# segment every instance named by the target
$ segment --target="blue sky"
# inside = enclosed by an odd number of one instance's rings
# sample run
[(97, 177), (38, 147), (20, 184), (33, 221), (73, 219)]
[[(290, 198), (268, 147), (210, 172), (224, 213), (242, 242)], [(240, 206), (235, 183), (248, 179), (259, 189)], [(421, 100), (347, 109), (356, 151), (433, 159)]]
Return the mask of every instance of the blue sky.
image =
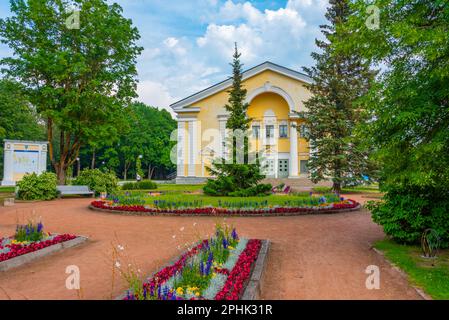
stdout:
[[(268, 0), (250, 1), (228, 0), (107, 0), (119, 3), (123, 8), (125, 17), (131, 18), (140, 31), (141, 36), (140, 43), (145, 49), (138, 61), (139, 82), (138, 91), (140, 100), (150, 105), (165, 108), (171, 103), (224, 79), (230, 75), (229, 63), (232, 58), (233, 42), (238, 42), (245, 70), (266, 60), (298, 70), (313, 63), (309, 53), (316, 50), (314, 42), (316, 37), (320, 37), (319, 26), (325, 22), (324, 16), (327, 0), (288, 0), (278, 1)], [(0, 3), (0, 17), (9, 16), (9, 1), (3, 0)], [(12, 54), (4, 45), (0, 45), (0, 58)]]

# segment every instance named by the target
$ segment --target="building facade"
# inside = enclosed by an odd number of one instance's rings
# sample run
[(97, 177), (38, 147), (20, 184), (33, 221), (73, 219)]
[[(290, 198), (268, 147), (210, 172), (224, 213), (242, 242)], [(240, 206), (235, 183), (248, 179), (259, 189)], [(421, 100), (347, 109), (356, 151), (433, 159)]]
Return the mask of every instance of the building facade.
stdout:
[[(311, 95), (305, 85), (311, 83), (311, 79), (304, 74), (269, 62), (265, 62), (243, 72), (243, 86), (247, 91), (246, 102), (250, 103), (247, 113), (252, 120), (250, 127), (250, 148), (262, 155), (264, 171), (267, 178), (296, 178), (308, 176), (307, 165), (310, 151), (308, 141), (304, 138), (305, 122), (296, 112), (305, 110), (304, 103)], [(196, 183), (204, 181), (209, 175), (207, 168), (213, 160), (227, 156), (227, 143), (230, 133), (226, 127), (226, 123), (228, 115), (224, 107), (228, 102), (228, 91), (232, 84), (232, 78), (228, 79), (172, 104), (172, 108), (177, 115), (178, 128), (177, 133), (177, 183)]]

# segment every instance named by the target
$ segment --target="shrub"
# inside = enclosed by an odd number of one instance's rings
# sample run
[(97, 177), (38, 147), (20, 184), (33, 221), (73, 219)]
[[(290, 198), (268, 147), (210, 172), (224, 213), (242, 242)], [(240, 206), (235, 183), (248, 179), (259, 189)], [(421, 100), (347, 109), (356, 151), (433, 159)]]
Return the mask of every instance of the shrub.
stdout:
[(449, 218), (447, 212), (449, 212), (449, 201), (446, 192), (433, 187), (409, 186), (400, 186), (396, 185), (393, 187), (388, 187), (382, 201), (380, 202), (369, 202), (367, 206), (372, 212), (372, 216), (374, 221), (382, 226), (386, 234), (390, 236), (395, 240), (402, 243), (419, 243), (420, 238), (425, 229), (431, 228), (437, 232), (441, 238), (441, 243), (443, 247), (449, 247)]
[(49, 200), (53, 199), (57, 197), (57, 192), (56, 187), (57, 183), (56, 174), (49, 172), (44, 172), (39, 175), (35, 173), (30, 174), (26, 174), (17, 184), (18, 190), (17, 198), (23, 200)]
[(80, 174), (77, 178), (72, 181), (73, 185), (85, 185), (89, 186), (89, 188), (97, 193), (104, 192), (111, 193), (118, 189), (117, 181), (118, 183), (117, 178), (113, 172), (104, 172), (98, 169), (85, 169), (80, 172)]
[(148, 190), (157, 189), (157, 184), (154, 182), (150, 180), (141, 180), (143, 181), (135, 182), (128, 182), (122, 185), (122, 190)]

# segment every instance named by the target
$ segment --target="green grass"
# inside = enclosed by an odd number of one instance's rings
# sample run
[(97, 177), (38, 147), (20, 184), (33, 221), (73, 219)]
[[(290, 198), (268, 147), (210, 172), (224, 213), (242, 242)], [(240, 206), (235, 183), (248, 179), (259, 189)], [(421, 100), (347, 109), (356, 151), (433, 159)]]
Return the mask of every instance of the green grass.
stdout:
[(375, 248), (384, 252), (387, 258), (401, 269), (408, 274), (410, 282), (421, 288), (434, 299), (449, 299), (449, 250), (440, 251), (438, 257), (434, 259), (430, 259), (422, 258), (420, 247), (398, 244), (390, 240), (383, 240), (375, 243)]
[(14, 193), (15, 191), (15, 187), (13, 186), (0, 186), (0, 193)]
[[(218, 205), (219, 201), (224, 202), (230, 202), (234, 203), (239, 202), (255, 202), (268, 201), (268, 205), (284, 205), (286, 201), (293, 201), (310, 197), (309, 193), (305, 192), (292, 195), (269, 195), (265, 196), (243, 197), (219, 197), (209, 196), (202, 194), (194, 194), (172, 193), (163, 194), (159, 196), (145, 196), (145, 202), (148, 204), (153, 204), (153, 201), (158, 200), (164, 200), (170, 202), (187, 202), (202, 201), (202, 205), (205, 206), (209, 205), (214, 206)], [(130, 194), (135, 195), (140, 193), (143, 195), (147, 194), (147, 192), (141, 191), (131, 191)], [(126, 191), (122, 191), (121, 194), (122, 194)]]
[[(348, 194), (367, 193), (379, 193), (379, 189), (377, 184), (373, 184), (371, 185), (363, 185), (351, 187), (348, 187), (342, 188), (342, 193)], [(314, 186), (313, 191), (319, 193), (330, 193), (332, 188), (330, 187), (315, 187)]]
[(205, 186), (202, 184), (187, 185), (175, 184), (158, 184), (157, 190), (154, 191), (158, 191), (169, 192), (175, 193), (190, 192), (200, 191)]

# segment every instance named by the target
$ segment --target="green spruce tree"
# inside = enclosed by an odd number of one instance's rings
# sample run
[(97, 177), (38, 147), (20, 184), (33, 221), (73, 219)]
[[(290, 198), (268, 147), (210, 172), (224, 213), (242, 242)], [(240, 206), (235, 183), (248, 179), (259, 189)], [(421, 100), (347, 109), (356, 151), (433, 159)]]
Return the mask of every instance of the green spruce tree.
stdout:
[(223, 157), (213, 162), (211, 166), (207, 168), (211, 175), (217, 177), (214, 179), (209, 179), (204, 189), (205, 193), (210, 195), (233, 196), (251, 196), (265, 193), (271, 190), (271, 185), (258, 184), (265, 177), (261, 172), (261, 167), (257, 154), (251, 154), (249, 150), (248, 132), (252, 119), (247, 117), (247, 111), (249, 104), (245, 102), (247, 91), (242, 85), (242, 65), (240, 61), (240, 54), (235, 43), (235, 51), (231, 65), (233, 69), (233, 83), (231, 89), (228, 91), (229, 95), (228, 104), (225, 105), (225, 110), (229, 112), (229, 117), (225, 126), (231, 133), (226, 142), (228, 153), (228, 157)]
[(319, 26), (326, 40), (316, 40), (316, 45), (321, 49), (321, 53), (312, 52), (312, 57), (316, 62), (315, 66), (303, 69), (313, 79), (313, 83), (307, 86), (313, 95), (305, 104), (307, 112), (301, 114), (307, 119), (308, 125), (307, 135), (310, 141), (311, 155), (308, 165), (311, 175), (311, 180), (315, 182), (331, 178), (333, 183), (333, 191), (339, 193), (344, 185), (350, 183), (360, 183), (365, 175), (371, 176), (374, 166), (368, 157), (368, 148), (362, 144), (355, 134), (356, 126), (366, 120), (363, 106), (358, 103), (358, 99), (367, 92), (375, 75), (370, 69), (368, 63), (359, 56), (352, 53), (343, 53), (335, 50), (335, 46), (344, 41), (347, 35), (338, 27), (347, 20), (350, 14), (350, 9), (347, 0), (331, 0), (325, 16), (331, 24)]

